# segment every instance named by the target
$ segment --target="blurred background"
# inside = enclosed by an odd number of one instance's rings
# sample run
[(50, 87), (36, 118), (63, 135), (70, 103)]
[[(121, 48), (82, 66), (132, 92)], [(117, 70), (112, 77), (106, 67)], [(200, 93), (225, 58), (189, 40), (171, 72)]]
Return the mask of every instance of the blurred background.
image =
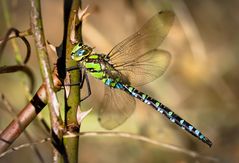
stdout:
[[(122, 125), (113, 131), (119, 131), (139, 134), (164, 143), (170, 144), (198, 152), (203, 156), (211, 156), (224, 163), (237, 163), (239, 158), (239, 109), (239, 98), (239, 77), (238, 73), (239, 65), (238, 59), (239, 45), (239, 36), (237, 32), (239, 28), (239, 20), (238, 13), (239, 1), (235, 0), (230, 1), (216, 0), (205, 1), (197, 0), (174, 0), (170, 1), (164, 0), (83, 0), (83, 8), (89, 5), (90, 16), (83, 23), (83, 38), (86, 44), (95, 48), (95, 52), (108, 53), (112, 47), (134, 32), (156, 13), (161, 10), (171, 10), (176, 14), (176, 18), (166, 39), (160, 47), (170, 52), (172, 56), (172, 61), (167, 71), (162, 77), (138, 89), (159, 100), (191, 123), (211, 139), (214, 145), (210, 148), (175, 125), (170, 122), (160, 114), (141, 102), (137, 101), (137, 106), (133, 115)], [(173, 150), (127, 138), (91, 137), (81, 137), (79, 154), (80, 162), (88, 163), (137, 162), (158, 162), (167, 163), (216, 162), (200, 157), (193, 157)], [(63, 1), (55, 0), (48, 1), (42, 0), (42, 8), (45, 36), (48, 41), (57, 46), (61, 43), (63, 26)], [(10, 26), (16, 27), (21, 31), (28, 29), (30, 24), (30, 1), (11, 0), (6, 2), (7, 6), (0, 5), (0, 38), (4, 36), (7, 31), (8, 25), (3, 13), (5, 6), (9, 11)], [(22, 80), (23, 74), (16, 73), (0, 76), (0, 91), (6, 97), (16, 110), (20, 110), (27, 102), (25, 95), (25, 88)], [(32, 148), (25, 148), (11, 153), (0, 159), (0, 162), (40, 162)], [(83, 103), (82, 107), (86, 109), (98, 106), (104, 94), (102, 83), (91, 78), (92, 96)], [(83, 122), (81, 132), (94, 131), (105, 131), (97, 121), (97, 111), (93, 111)], [(33, 49), (29, 64), (33, 71), (37, 82), (35, 90), (41, 85), (41, 78), (37, 58), (35, 53), (33, 39), (28, 37)], [(15, 63), (14, 49), (9, 41), (0, 62), (1, 65), (11, 65)], [(38, 123), (34, 122), (27, 129), (33, 140), (39, 140), (49, 136), (40, 129)], [(51, 147), (50, 143), (37, 144), (45, 162), (51, 162)], [(1, 103), (0, 116), (0, 130), (3, 130), (13, 117), (7, 113)], [(14, 146), (29, 142), (23, 134), (14, 144)], [(22, 42), (17, 41), (21, 54), (25, 54), (25, 47)], [(56, 55), (50, 51), (50, 57), (52, 64), (56, 63)], [(47, 108), (41, 115), (48, 120)], [(62, 92), (58, 94), (61, 100)]]

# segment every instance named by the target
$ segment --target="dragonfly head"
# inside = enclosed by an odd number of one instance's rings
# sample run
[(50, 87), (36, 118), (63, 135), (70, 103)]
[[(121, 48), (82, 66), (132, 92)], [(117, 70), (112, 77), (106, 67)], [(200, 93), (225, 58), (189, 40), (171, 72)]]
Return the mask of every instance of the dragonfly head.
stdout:
[(91, 53), (93, 49), (90, 47), (86, 45), (80, 43), (76, 45), (73, 49), (71, 53), (71, 58), (76, 61), (80, 61), (85, 57), (91, 54)]

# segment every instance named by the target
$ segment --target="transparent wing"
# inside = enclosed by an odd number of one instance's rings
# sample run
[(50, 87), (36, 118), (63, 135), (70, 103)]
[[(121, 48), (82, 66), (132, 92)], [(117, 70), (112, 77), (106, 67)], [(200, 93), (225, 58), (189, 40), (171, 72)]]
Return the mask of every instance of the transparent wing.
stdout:
[[(158, 77), (163, 74), (169, 63), (170, 58), (170, 54), (168, 52), (161, 50), (155, 51), (156, 48), (161, 44), (163, 40), (166, 36), (173, 22), (174, 18), (174, 14), (169, 11), (164, 11), (158, 13), (154, 16), (137, 32), (115, 46), (108, 55), (110, 59), (111, 64), (125, 76), (129, 78), (128, 79), (132, 85), (136, 86), (143, 85), (150, 82)], [(162, 58), (164, 59), (162, 61), (158, 60)], [(146, 78), (145, 75), (148, 74)], [(147, 79), (143, 81), (142, 79)], [(153, 63), (153, 65), (149, 64)], [(142, 80), (136, 80), (140, 79)]]
[[(121, 65), (115, 66), (114, 67), (129, 81), (132, 86), (140, 86), (150, 82), (162, 75), (166, 70), (169, 64), (171, 59), (171, 55), (166, 51), (158, 49), (154, 49), (142, 55), (137, 59), (133, 61), (127, 62)], [(125, 81), (127, 80), (122, 80)]]
[(106, 129), (112, 129), (120, 125), (134, 112), (136, 103), (134, 98), (129, 95), (123, 91), (118, 89), (112, 89), (109, 87), (105, 86), (105, 93), (104, 98), (102, 104), (99, 109), (99, 121), (102, 127), (103, 127)]
[(108, 55), (113, 63), (118, 64), (124, 63), (138, 58), (138, 57), (142, 55), (150, 50), (155, 49), (161, 44), (163, 40), (166, 36), (173, 22), (174, 18), (174, 14), (170, 11), (164, 11), (158, 13), (151, 18), (146, 24), (142, 26), (140, 30), (134, 34), (130, 36), (115, 46)]

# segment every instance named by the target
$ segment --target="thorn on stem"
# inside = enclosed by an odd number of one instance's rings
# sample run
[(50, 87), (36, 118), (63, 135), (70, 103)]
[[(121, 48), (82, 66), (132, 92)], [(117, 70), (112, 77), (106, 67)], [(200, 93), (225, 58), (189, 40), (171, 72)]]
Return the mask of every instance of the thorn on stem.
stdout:
[(88, 11), (89, 6), (88, 4), (86, 8), (82, 10), (79, 8), (78, 11), (78, 19), (81, 21), (87, 18), (90, 14)]
[[(74, 44), (78, 43), (80, 41), (76, 39), (76, 28), (75, 30), (76, 24), (76, 12), (75, 10), (74, 16), (71, 27), (70, 38), (71, 43)], [(88, 5), (86, 8), (82, 10), (79, 8), (78, 11), (77, 16), (80, 22), (81, 22), (85, 19), (91, 14), (87, 12), (87, 11), (89, 7)]]
[(78, 106), (77, 111), (77, 121), (80, 126), (81, 123), (84, 119), (93, 109), (93, 108), (88, 109), (90, 110), (84, 111), (82, 112), (80, 108), (80, 106)]

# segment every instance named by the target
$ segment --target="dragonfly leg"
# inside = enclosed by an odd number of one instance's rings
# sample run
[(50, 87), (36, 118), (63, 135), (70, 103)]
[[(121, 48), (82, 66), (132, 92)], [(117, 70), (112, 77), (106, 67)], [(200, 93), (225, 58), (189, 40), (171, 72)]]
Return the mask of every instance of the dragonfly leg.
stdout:
[(73, 67), (66, 68), (66, 71), (81, 70), (84, 69), (79, 63), (75, 66), (71, 66)]
[(75, 83), (71, 84), (64, 84), (64, 86), (80, 86), (80, 90), (82, 88), (84, 81), (84, 77), (82, 77), (82, 67), (78, 64), (77, 66), (73, 66), (65, 69), (67, 70), (65, 71), (70, 71), (79, 70), (80, 74), (80, 82)]
[(73, 66), (65, 69), (67, 70), (65, 71), (71, 71), (79, 69), (82, 69), (78, 66)]
[(82, 82), (80, 86), (80, 89), (82, 89), (85, 79), (86, 81), (88, 94), (83, 98), (80, 100), (81, 102), (88, 98), (91, 94), (91, 89), (89, 80), (88, 76), (86, 72), (86, 70), (84, 70), (83, 75)]
[(80, 86), (80, 90), (83, 86), (84, 80), (84, 76), (82, 74), (82, 68), (79, 66), (73, 66), (65, 69), (68, 71), (79, 70), (80, 76), (80, 81), (76, 83), (64, 84), (64, 86)]
[(88, 92), (86, 96), (84, 98), (80, 99), (81, 102), (87, 99), (91, 94), (91, 89), (89, 79), (85, 69), (83, 70), (83, 74), (82, 72), (82, 68), (78, 66), (74, 66), (74, 67), (67, 68), (67, 71), (71, 71), (73, 70), (80, 69), (80, 82), (76, 83), (68, 84), (63, 85), (66, 86), (80, 86), (80, 89), (82, 89), (85, 81), (86, 79), (87, 88), (87, 92)]

